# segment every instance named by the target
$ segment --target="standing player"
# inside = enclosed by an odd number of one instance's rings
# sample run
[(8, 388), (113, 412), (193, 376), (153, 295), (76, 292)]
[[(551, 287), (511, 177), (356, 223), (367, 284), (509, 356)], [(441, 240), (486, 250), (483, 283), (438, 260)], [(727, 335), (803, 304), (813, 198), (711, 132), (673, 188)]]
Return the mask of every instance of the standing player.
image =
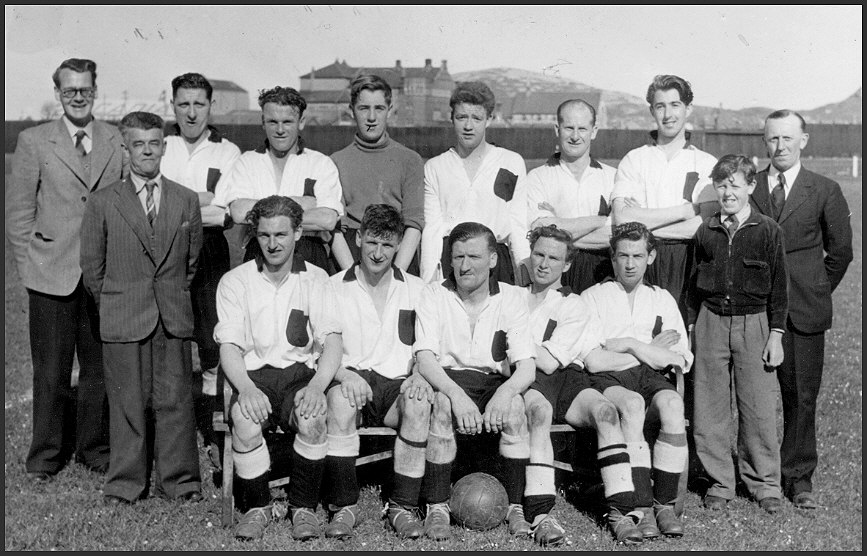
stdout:
[[(328, 156), (304, 146), (300, 133), (305, 125), (304, 112), (307, 102), (295, 89), (280, 86), (263, 91), (259, 96), (258, 102), (262, 112), (262, 121), (267, 140), (262, 148), (246, 152), (238, 159), (213, 203), (230, 209), (234, 223), (246, 224), (246, 215), (257, 200), (275, 194), (291, 198), (304, 209), (303, 226), (304, 234), (295, 247), (304, 260), (327, 270), (331, 267), (326, 247), (328, 236), (344, 213), (341, 197), (342, 193), (337, 168)], [(256, 241), (248, 241), (244, 261), (252, 259), (258, 246)]]
[[(594, 375), (594, 383), (618, 408), (632, 468), (636, 496), (635, 507), (644, 514), (639, 526), (645, 538), (657, 537), (661, 532), (667, 536), (682, 536), (684, 527), (674, 512), (680, 476), (684, 472), (688, 456), (683, 401), (676, 389), (661, 373), (671, 366), (678, 366), (687, 372), (693, 360), (680, 310), (670, 293), (662, 288), (645, 284), (644, 277), (647, 269), (654, 261), (656, 254), (655, 237), (642, 223), (632, 222), (614, 227), (610, 244), (615, 278), (589, 288), (581, 296), (591, 311), (599, 317), (605, 348), (610, 351), (632, 354), (642, 364), (625, 370), (600, 372)], [(646, 416), (652, 422), (661, 422), (661, 429), (653, 449), (651, 474), (651, 453), (643, 431)]]
[(510, 505), (506, 517), (512, 535), (530, 535), (530, 525), (524, 518), (522, 502), (529, 451), (526, 417), (522, 395), (535, 378), (534, 350), (527, 328), (527, 313), (522, 289), (498, 281), (490, 272), (497, 266), (497, 251), (495, 235), (490, 229), (476, 222), (462, 222), (454, 227), (448, 237), (447, 248), (451, 256), (452, 274), (442, 284), (432, 283), (424, 289), (418, 311), (415, 349), (420, 373), (436, 391), (429, 436), (423, 496), (428, 502), (425, 529), (426, 536), (439, 540), (450, 538), (448, 501), (450, 494), (450, 477), (456, 451), (453, 422), (460, 434), (499, 433), (499, 454), (503, 457), (504, 481)]
[(401, 211), (405, 231), (394, 259), (395, 266), (418, 276), (418, 251), (424, 219), (424, 176), (423, 161), (418, 154), (392, 139), (387, 132), (388, 118), (393, 108), (391, 87), (380, 76), (365, 74), (354, 79), (350, 87), (350, 108), (357, 128), (353, 143), (331, 155), (339, 171), (346, 214), (340, 230), (335, 230), (332, 251), (341, 269), (347, 269), (359, 259), (359, 248), (355, 240), (364, 211), (369, 204), (387, 203)]
[(528, 220), (532, 229), (542, 226), (554, 225), (569, 232), (581, 249), (573, 250), (574, 256), (564, 273), (563, 282), (578, 294), (612, 274), (608, 243), (610, 233), (609, 198), (614, 185), (615, 169), (596, 160), (590, 156), (591, 145), (597, 134), (596, 109), (583, 99), (567, 100), (558, 107), (555, 130), (559, 151), (543, 165), (530, 171), (527, 175)]
[(709, 215), (716, 211), (717, 203), (711, 185), (710, 175), (717, 158), (700, 150), (690, 143), (686, 125), (692, 111), (693, 93), (687, 81), (675, 75), (657, 75), (648, 88), (646, 98), (657, 127), (651, 134), (652, 143), (630, 151), (619, 164), (611, 197), (613, 224), (620, 224), (632, 221), (641, 222), (659, 238), (655, 263), (648, 267), (647, 277), (651, 284), (658, 285), (669, 291), (680, 306), (682, 315), (685, 311), (685, 283), (690, 271), (688, 263), (692, 237), (701, 223), (700, 204), (708, 203)]
[(220, 281), (217, 294), (218, 323), (213, 334), (220, 345), (221, 365), (236, 392), (231, 404), (233, 459), (238, 478), (239, 506), (244, 513), (233, 534), (240, 540), (260, 539), (271, 517), (269, 482), (270, 457), (262, 432), (269, 420), (295, 434), (288, 498), (294, 540), (306, 540), (320, 536), (321, 527), (316, 514), (326, 455), (326, 390), (340, 365), (342, 344), (333, 290), (325, 272), (297, 256), (294, 247), (302, 232), (303, 209), (288, 197), (273, 195), (257, 201), (247, 215), (260, 249), (255, 258), (231, 270)]
[(462, 222), (478, 221), (492, 230), (495, 235), (497, 256), (493, 279), (511, 284), (515, 283), (515, 266), (530, 253), (527, 243), (526, 198), (522, 178), (526, 177), (526, 167), (521, 155), (486, 142), (486, 130), (493, 120), (495, 101), (492, 91), (482, 82), (464, 82), (457, 85), (450, 98), (451, 116), (457, 141), (456, 146), (426, 162), (424, 168), (424, 229), (422, 234), (421, 277), (425, 282), (438, 281), (452, 273), (449, 267), (450, 254), (445, 247), (449, 235), (454, 226)]
[(401, 538), (419, 538), (424, 532), (417, 515), (418, 501), (425, 465), (425, 456), (433, 395), (429, 385), (417, 374), (413, 374), (414, 360), (412, 350), (416, 309), (424, 284), (420, 279), (401, 270), (393, 264), (400, 249), (404, 228), (402, 214), (395, 208), (386, 204), (370, 204), (365, 211), (357, 237), (361, 256), (357, 264), (331, 277), (336, 293), (344, 336), (343, 364), (335, 377), (342, 385), (328, 392), (328, 453), (326, 460), (328, 492), (325, 498), (334, 517), (324, 531), (327, 537), (349, 537), (357, 519), (359, 489), (354, 462), (359, 453), (359, 438), (356, 427), (356, 417), (360, 410), (362, 426), (387, 426), (399, 430), (394, 449), (394, 488), (386, 510), (389, 525)]
[(575, 427), (593, 427), (597, 433), (597, 457), (605, 491), (609, 525), (617, 540), (629, 544), (642, 543), (643, 535), (636, 525), (643, 516), (634, 511), (634, 491), (628, 454), (616, 407), (593, 387), (592, 372), (636, 366), (637, 360), (629, 354), (613, 353), (600, 347), (603, 341), (596, 318), (580, 298), (560, 282), (569, 267), (573, 240), (568, 232), (552, 226), (543, 226), (530, 231), (530, 261), (531, 283), (526, 292), (530, 314), (530, 328), (536, 348), (536, 380), (524, 394), (530, 438), (530, 458), (527, 468), (524, 508), (527, 520), (532, 524), (534, 539), (540, 545), (555, 544), (563, 540), (565, 533), (562, 526), (549, 514), (555, 503), (554, 453), (550, 435), (552, 421), (569, 424)]
[(165, 177), (183, 185), (198, 195), (202, 215), (203, 237), (202, 249), (198, 261), (198, 269), (191, 286), (196, 341), (203, 378), (203, 392), (209, 396), (216, 396), (216, 369), (219, 362), (219, 347), (213, 339), (213, 329), (217, 322), (216, 305), (216, 290), (220, 279), (230, 268), (229, 246), (223, 232), (230, 219), (225, 208), (213, 204), (215, 191), (222, 177), (226, 175), (240, 155), (240, 148), (220, 135), (217, 129), (209, 125), (210, 111), (213, 104), (211, 83), (199, 73), (187, 73), (172, 79), (172, 105), (175, 116), (174, 134), (165, 138), (165, 150), (160, 169)]

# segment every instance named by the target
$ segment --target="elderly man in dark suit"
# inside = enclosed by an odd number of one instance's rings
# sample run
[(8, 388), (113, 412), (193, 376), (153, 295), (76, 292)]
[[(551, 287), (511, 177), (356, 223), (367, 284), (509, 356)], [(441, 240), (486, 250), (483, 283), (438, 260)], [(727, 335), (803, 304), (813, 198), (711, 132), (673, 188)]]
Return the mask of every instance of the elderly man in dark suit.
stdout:
[(812, 479), (817, 463), (815, 415), (823, 368), (825, 331), (832, 325), (832, 293), (842, 279), (853, 257), (849, 208), (838, 183), (808, 170), (801, 165), (800, 155), (808, 140), (805, 121), (797, 112), (780, 110), (770, 114), (765, 120), (764, 139), (771, 161), (770, 167), (757, 175), (757, 185), (750, 201), (754, 208), (777, 221), (783, 231), (789, 280), (789, 311), (786, 332), (783, 337), (784, 360), (778, 371), (784, 410), (784, 431), (781, 452), (782, 485), (786, 496), (799, 508), (816, 509), (818, 505), (813, 494)]
[(149, 445), (153, 445), (154, 467), (157, 477), (156, 492), (169, 498), (201, 500), (200, 479), (192, 390), (191, 354), (188, 341), (193, 335), (193, 312), (189, 291), (202, 241), (202, 225), (198, 197), (193, 191), (160, 176), (160, 163), (164, 148), (163, 119), (147, 112), (132, 112), (123, 118), (120, 125), (130, 165), (130, 177), (94, 194), (82, 221), (81, 264), (85, 285), (97, 301), (111, 419), (111, 457), (104, 490), (106, 504), (131, 503), (148, 494)]
[[(32, 440), (26, 463), (28, 475), (35, 481), (47, 481), (63, 468), (75, 449), (75, 460), (97, 472), (104, 472), (108, 463), (108, 408), (105, 391), (101, 350), (97, 337), (95, 307), (82, 286), (79, 262), (79, 231), (82, 217), (92, 192), (120, 179), (124, 173), (120, 134), (114, 126), (93, 119), (92, 110), (96, 96), (96, 65), (92, 60), (74, 58), (63, 61), (53, 75), (55, 95), (65, 112), (60, 119), (27, 129), (20, 133), (12, 163), (12, 178), (6, 189), (6, 232), (14, 254), (20, 278), (28, 293), (31, 354), (33, 366), (33, 419)], [(71, 386), (73, 357), (77, 354), (80, 369), (77, 392), (77, 415), (70, 415), (76, 390)]]

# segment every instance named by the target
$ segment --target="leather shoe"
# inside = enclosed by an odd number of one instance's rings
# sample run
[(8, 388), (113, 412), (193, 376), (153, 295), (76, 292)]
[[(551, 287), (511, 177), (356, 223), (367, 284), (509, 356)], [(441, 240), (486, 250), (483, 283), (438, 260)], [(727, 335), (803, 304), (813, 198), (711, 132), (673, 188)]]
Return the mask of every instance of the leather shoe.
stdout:
[(47, 472), (38, 471), (36, 472), (28, 472), (27, 474), (31, 481), (38, 484), (50, 482), (53, 478), (53, 475)]
[(199, 502), (203, 500), (202, 494), (198, 491), (191, 491), (180, 495), (179, 499), (185, 502), (194, 503)]
[(101, 464), (93, 466), (87, 466), (89, 470), (100, 475), (105, 475), (108, 470), (109, 464), (110, 463), (106, 462)]
[(795, 507), (801, 509), (809, 510), (813, 510), (818, 508), (818, 504), (815, 499), (811, 492), (802, 492), (797, 494), (792, 498), (792, 502)]
[(768, 513), (771, 514), (776, 514), (782, 510), (782, 501), (780, 498), (772, 497), (766, 497), (759, 501), (760, 507)]
[(104, 494), (104, 502), (107, 506), (112, 507), (116, 507), (122, 505), (131, 505), (132, 501), (114, 495), (108, 494)]
[(716, 511), (724, 510), (727, 504), (727, 500), (721, 497), (713, 495), (705, 495), (703, 502), (704, 507), (711, 510)]
[(684, 532), (683, 524), (676, 514), (674, 509), (674, 505), (670, 504), (663, 505), (661, 504), (655, 504), (654, 507), (656, 522), (660, 532), (667, 537), (679, 537), (683, 536)]
[(644, 539), (653, 539), (659, 537), (661, 534), (657, 524), (653, 508), (649, 507), (636, 507), (635, 510), (643, 512), (643, 516), (637, 526), (642, 533)]

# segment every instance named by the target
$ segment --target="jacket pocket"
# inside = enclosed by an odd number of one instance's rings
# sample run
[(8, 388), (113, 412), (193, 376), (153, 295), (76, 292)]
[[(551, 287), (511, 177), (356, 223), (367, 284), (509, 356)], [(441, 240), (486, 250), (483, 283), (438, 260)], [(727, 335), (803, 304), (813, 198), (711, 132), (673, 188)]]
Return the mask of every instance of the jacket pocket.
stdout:
[(767, 296), (770, 292), (770, 264), (764, 261), (749, 259), (744, 258), (743, 263), (744, 268), (743, 273), (742, 288), (745, 293), (761, 296)]
[(702, 263), (697, 266), (697, 271), (696, 285), (699, 290), (707, 292), (715, 292), (715, 279), (716, 273), (714, 265), (711, 263)]

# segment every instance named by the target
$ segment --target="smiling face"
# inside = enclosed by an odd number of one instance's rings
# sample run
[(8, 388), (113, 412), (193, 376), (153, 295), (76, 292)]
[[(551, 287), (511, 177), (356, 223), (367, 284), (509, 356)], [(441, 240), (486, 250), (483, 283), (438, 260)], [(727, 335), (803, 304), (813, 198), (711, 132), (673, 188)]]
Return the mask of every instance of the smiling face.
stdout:
[(304, 126), (304, 118), (299, 115), (298, 107), (287, 105), (281, 105), (271, 102), (264, 104), (262, 116), (263, 125), (270, 148), (276, 155), (283, 156), (297, 152), (299, 135)]
[(210, 112), (213, 102), (207, 98), (207, 92), (203, 89), (197, 89), (179, 88), (172, 101), (172, 105), (176, 121), (180, 129), (182, 137), (189, 142), (194, 143), (200, 138), (207, 128)]
[(377, 142), (386, 131), (387, 120), (392, 108), (386, 99), (385, 92), (380, 90), (362, 90), (356, 99), (355, 105), (351, 107), (353, 116), (356, 123), (358, 135), (367, 142)]
[(577, 160), (589, 154), (591, 142), (596, 137), (598, 129), (593, 122), (593, 116), (590, 110), (582, 105), (570, 105), (561, 112), (561, 121), (555, 126), (555, 130), (561, 155), (561, 159), (570, 162)]
[(291, 265), (291, 261), (294, 251), (295, 244), (301, 236), (302, 230), (299, 225), (295, 230), (291, 217), (281, 215), (276, 217), (260, 218), (256, 232), (256, 238), (264, 258), (264, 263), (268, 271), (275, 272), (285, 269), (287, 265)]
[[(83, 127), (89, 123), (92, 118), (92, 111), (97, 92), (91, 71), (80, 73), (68, 68), (63, 68), (59, 73), (60, 88), (55, 87), (55, 97), (61, 104), (65, 115), (76, 126)], [(74, 91), (74, 96), (67, 98), (64, 93), (71, 95)]]
[(540, 237), (532, 248), (530, 259), (531, 265), (532, 281), (539, 291), (553, 285), (559, 285), (563, 273), (570, 268), (571, 264), (567, 259), (567, 246), (562, 242), (550, 237)]
[(677, 89), (655, 90), (650, 108), (651, 114), (656, 122), (659, 139), (664, 142), (670, 142), (685, 133), (685, 126), (688, 118), (692, 112), (692, 105), (684, 104)]
[(459, 146), (466, 152), (471, 152), (485, 141), (486, 131), (492, 120), (492, 115), (488, 115), (484, 107), (485, 106), (465, 103), (459, 103), (454, 106), (452, 113), (452, 121)]
[(772, 163), (780, 172), (784, 172), (793, 167), (799, 160), (801, 151), (807, 144), (809, 135), (801, 129), (800, 121), (795, 115), (790, 115), (783, 118), (768, 119), (765, 126), (764, 139), (767, 150)]
[(141, 177), (148, 179), (156, 177), (160, 169), (160, 163), (164, 148), (163, 130), (157, 128), (145, 130), (130, 127), (123, 132), (123, 148), (128, 153), (129, 159), (130, 171)]
[(738, 171), (728, 178), (720, 181), (714, 182), (714, 186), (721, 208), (722, 215), (731, 215), (736, 214), (742, 210), (749, 201), (749, 197), (754, 191), (756, 184), (755, 180), (748, 184), (742, 171)]
[(642, 281), (648, 265), (652, 263), (656, 255), (656, 250), (648, 252), (646, 240), (642, 239), (636, 241), (625, 239), (618, 241), (616, 249), (612, 256), (612, 262), (615, 276), (618, 282), (623, 285), (626, 291), (631, 291)]
[(497, 264), (497, 254), (489, 249), (487, 240), (483, 235), (462, 241), (457, 241), (452, 245), (451, 258), (452, 267), (457, 287), (460, 293), (465, 294), (473, 292), (487, 284), (490, 272)]
[(381, 275), (390, 268), (400, 243), (400, 238), (395, 234), (390, 234), (386, 236), (375, 236), (370, 231), (366, 230), (362, 235), (356, 236), (360, 249), (360, 258), (359, 263), (367, 275), (372, 277)]

